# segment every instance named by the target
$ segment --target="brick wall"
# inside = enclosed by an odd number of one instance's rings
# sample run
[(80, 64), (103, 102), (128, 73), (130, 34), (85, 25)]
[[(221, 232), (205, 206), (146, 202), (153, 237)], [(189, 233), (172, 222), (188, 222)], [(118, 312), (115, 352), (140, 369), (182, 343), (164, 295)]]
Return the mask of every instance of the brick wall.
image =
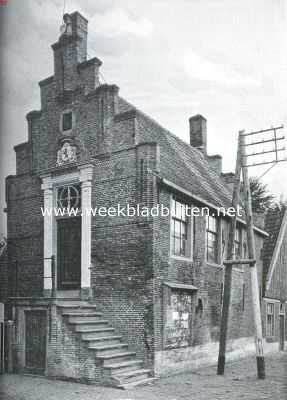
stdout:
[(47, 376), (76, 381), (84, 383), (99, 383), (101, 379), (101, 367), (96, 363), (93, 351), (89, 351), (87, 347), (81, 342), (80, 337), (65, 321), (55, 305), (51, 306), (47, 300), (37, 300), (31, 301), (22, 299), (14, 303), (16, 305), (15, 336), (13, 344), (14, 372), (27, 372), (26, 367), (25, 355), (26, 351), (25, 328), (25, 314), (30, 311), (40, 310), (46, 314), (46, 367), (44, 373)]
[[(153, 274), (152, 251), (152, 227), (153, 223), (152, 219), (143, 217), (110, 217), (94, 217), (92, 223), (92, 261), (93, 265), (92, 274), (93, 297), (96, 303), (118, 332), (125, 337), (131, 348), (136, 351), (139, 356), (145, 359), (147, 364), (151, 364), (152, 360), (153, 338), (153, 297), (152, 284)], [(93, 186), (92, 207), (128, 205), (135, 207), (138, 203), (144, 206), (151, 206), (153, 202), (153, 178), (147, 173), (147, 168), (153, 166), (156, 160), (156, 146), (146, 144), (138, 147), (116, 152), (107, 158), (99, 157), (96, 162)]]
[(41, 214), (41, 207), (43, 207), (43, 197), (41, 189), (40, 179), (36, 175), (30, 174), (11, 176), (7, 178), (7, 235), (8, 239), (7, 248), (7, 252), (9, 267), (9, 296), (37, 296), (42, 295), (43, 279), (43, 218)]
[(0, 257), (0, 302), (4, 303), (7, 299), (8, 295), (8, 262), (7, 251), (5, 248), (4, 250)]

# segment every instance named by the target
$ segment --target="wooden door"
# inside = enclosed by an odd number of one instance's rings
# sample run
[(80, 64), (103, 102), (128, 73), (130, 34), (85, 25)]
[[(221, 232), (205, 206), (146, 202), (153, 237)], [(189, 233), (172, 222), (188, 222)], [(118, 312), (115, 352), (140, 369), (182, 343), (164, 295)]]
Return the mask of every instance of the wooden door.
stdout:
[(81, 217), (71, 218), (61, 219), (57, 221), (57, 275), (58, 289), (66, 290), (69, 289), (80, 289), (81, 283)]
[(27, 370), (32, 373), (39, 374), (43, 374), (45, 370), (46, 366), (46, 349), (47, 327), (47, 316), (46, 311), (42, 310), (36, 310), (32, 311), (25, 311), (25, 365)]

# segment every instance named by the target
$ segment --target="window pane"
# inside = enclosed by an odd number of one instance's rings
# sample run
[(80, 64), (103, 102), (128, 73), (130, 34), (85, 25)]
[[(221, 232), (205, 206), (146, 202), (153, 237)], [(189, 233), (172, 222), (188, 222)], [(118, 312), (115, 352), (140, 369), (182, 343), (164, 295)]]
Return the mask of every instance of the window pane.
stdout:
[(186, 215), (186, 210), (187, 206), (185, 203), (175, 200), (177, 199), (172, 199), (171, 208), (172, 206), (171, 236), (172, 234), (172, 250), (173, 254), (178, 255), (185, 255), (188, 253), (187, 244), (188, 222), (188, 218)]
[(68, 112), (70, 113), (64, 113), (62, 119), (62, 127), (63, 131), (64, 131), (72, 129), (72, 112)]
[(186, 205), (184, 204), (182, 204), (182, 208), (181, 213), (183, 222), (184, 221), (186, 221)]
[(181, 249), (180, 244), (180, 240), (179, 238), (175, 238), (175, 248), (174, 252), (175, 250), (175, 255), (180, 255), (180, 247)]
[(175, 220), (175, 235), (178, 236), (180, 235), (180, 225), (181, 225), (180, 221)]
[(176, 203), (176, 217), (179, 219), (181, 219), (181, 203), (177, 202)]
[(181, 255), (184, 256), (186, 255), (186, 240), (184, 240), (186, 239), (182, 240), (181, 245)]
[(172, 206), (171, 204), (172, 212), (172, 216), (175, 216), (176, 215), (175, 210), (176, 206), (176, 202), (175, 199), (172, 199)]

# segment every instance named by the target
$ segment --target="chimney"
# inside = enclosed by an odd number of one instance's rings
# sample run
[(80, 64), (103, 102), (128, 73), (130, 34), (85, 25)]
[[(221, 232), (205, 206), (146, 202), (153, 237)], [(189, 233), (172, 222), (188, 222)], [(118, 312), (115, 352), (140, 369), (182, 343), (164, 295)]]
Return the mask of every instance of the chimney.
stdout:
[(57, 42), (52, 45), (54, 52), (54, 71), (58, 94), (61, 94), (66, 91), (74, 91), (78, 85), (78, 64), (79, 64), (87, 60), (87, 28), (88, 22), (78, 11), (71, 14), (65, 14), (63, 18), (64, 23), (61, 27), (60, 32), (60, 36)]
[(220, 175), (222, 171), (222, 156), (217, 154), (218, 155), (206, 156), (208, 157), (208, 161), (210, 166), (216, 173)]
[(189, 118), (190, 132), (190, 145), (199, 149), (205, 154), (206, 154), (207, 150), (207, 132), (206, 125), (207, 121), (206, 120), (202, 115), (198, 114)]
[(235, 174), (231, 172), (227, 173), (221, 173), (221, 177), (226, 185), (230, 188), (231, 192), (233, 189), (235, 177)]

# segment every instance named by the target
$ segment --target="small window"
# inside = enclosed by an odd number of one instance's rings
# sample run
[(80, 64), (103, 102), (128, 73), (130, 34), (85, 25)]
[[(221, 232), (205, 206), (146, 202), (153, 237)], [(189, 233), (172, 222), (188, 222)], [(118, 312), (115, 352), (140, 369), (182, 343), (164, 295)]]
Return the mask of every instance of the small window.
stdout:
[(175, 199), (172, 199), (172, 209), (171, 232), (171, 246), (172, 254), (178, 256), (186, 256), (184, 257), (190, 256), (190, 249), (187, 242), (188, 237), (189, 223), (189, 218), (186, 214), (186, 210), (188, 209), (188, 205)]
[(267, 312), (266, 329), (266, 336), (269, 337), (274, 336), (274, 303), (267, 303)]
[(218, 263), (218, 221), (216, 217), (211, 215), (207, 215), (206, 218), (206, 253), (207, 261), (213, 263)]
[(72, 129), (72, 112), (67, 112), (62, 115), (62, 131), (67, 131)]

